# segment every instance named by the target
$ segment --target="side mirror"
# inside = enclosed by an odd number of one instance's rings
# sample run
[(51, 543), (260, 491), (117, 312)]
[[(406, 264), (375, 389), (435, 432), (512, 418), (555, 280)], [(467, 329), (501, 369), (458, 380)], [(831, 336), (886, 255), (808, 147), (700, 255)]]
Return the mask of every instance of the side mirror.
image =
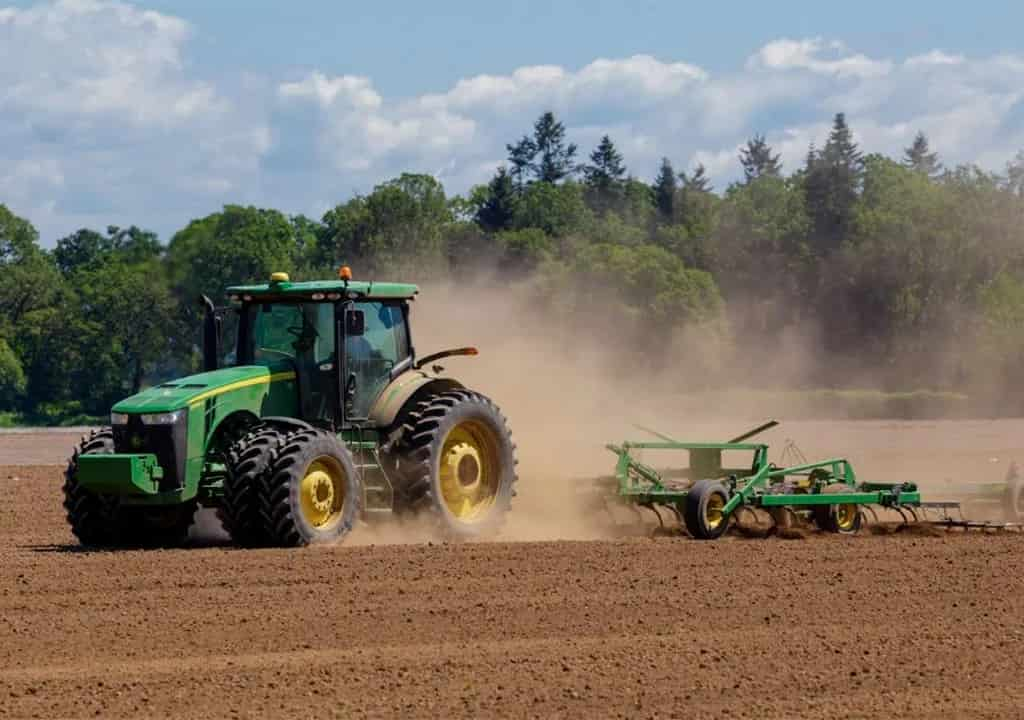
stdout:
[(362, 336), (365, 331), (365, 316), (363, 310), (348, 310), (345, 315), (345, 333), (347, 337), (358, 336)]
[(220, 345), (220, 336), (219, 319), (216, 314), (215, 306), (208, 296), (202, 295), (199, 302), (204, 307), (203, 330), (203, 371), (210, 371), (217, 370), (219, 365)]

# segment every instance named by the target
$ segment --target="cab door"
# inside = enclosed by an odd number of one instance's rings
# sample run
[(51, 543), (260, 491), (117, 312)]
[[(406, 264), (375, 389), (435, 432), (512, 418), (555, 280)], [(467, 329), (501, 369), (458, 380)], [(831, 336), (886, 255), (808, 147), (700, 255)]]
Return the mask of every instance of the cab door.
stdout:
[(344, 349), (344, 371), (342, 375), (345, 385), (344, 399), (346, 420), (356, 421), (365, 420), (374, 402), (396, 373), (396, 369), (401, 370), (405, 368), (411, 355), (406, 316), (408, 307), (402, 302), (365, 301), (352, 304), (347, 312), (362, 315), (362, 333), (350, 332), (359, 326), (359, 321), (345, 320)]

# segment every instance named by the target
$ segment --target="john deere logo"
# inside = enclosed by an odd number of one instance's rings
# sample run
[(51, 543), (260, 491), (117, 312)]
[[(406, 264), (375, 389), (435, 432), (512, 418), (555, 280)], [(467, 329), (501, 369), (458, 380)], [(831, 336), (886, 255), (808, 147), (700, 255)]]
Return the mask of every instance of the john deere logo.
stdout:
[(133, 449), (139, 449), (143, 446), (143, 441), (141, 437), (137, 435), (133, 435), (130, 439), (130, 444)]

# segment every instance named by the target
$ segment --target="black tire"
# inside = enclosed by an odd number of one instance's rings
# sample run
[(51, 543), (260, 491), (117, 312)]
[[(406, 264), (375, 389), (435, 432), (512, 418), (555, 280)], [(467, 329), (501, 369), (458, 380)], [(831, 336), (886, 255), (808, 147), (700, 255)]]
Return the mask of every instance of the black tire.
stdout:
[(260, 488), (274, 452), (279, 448), (285, 433), (278, 428), (260, 425), (229, 446), (226, 459), (226, 476), (224, 482), (224, 493), (218, 515), (222, 525), (235, 543), (244, 547), (257, 547), (269, 544), (272, 538), (266, 534), (261, 511)]
[(725, 485), (717, 481), (704, 479), (697, 482), (687, 491), (683, 514), (685, 527), (692, 538), (703, 540), (712, 540), (721, 537), (727, 530), (730, 523), (730, 516), (715, 518), (714, 508), (728, 502), (729, 492)]
[[(324, 430), (309, 429), (296, 431), (284, 438), (277, 450), (273, 452), (269, 467), (260, 484), (260, 500), (263, 531), (273, 545), (290, 547), (339, 542), (351, 530), (359, 514), (362, 498), (360, 481), (350, 453), (338, 437)], [(322, 524), (303, 507), (303, 481), (318, 467), (323, 467), (329, 475), (330, 491), (318, 500), (327, 504), (322, 511), (324, 519)], [(317, 500), (310, 495), (305, 501), (310, 502)]]
[[(500, 529), (510, 508), (517, 481), (515, 447), (506, 419), (496, 405), (484, 395), (466, 390), (452, 390), (433, 395), (421, 401), (408, 413), (403, 436), (396, 451), (399, 469), (395, 482), (397, 511), (431, 515), (445, 536), (461, 539), (493, 535)], [(471, 439), (471, 463), (464, 454), (446, 469), (457, 476), (460, 486), (454, 490), (442, 483), (442, 458), (447, 443), (455, 441), (462, 434)], [(472, 492), (476, 507), (467, 513), (464, 508), (453, 508), (453, 494), (462, 493), (467, 503)], [(447, 450), (449, 457), (467, 444), (463, 443)]]
[[(842, 506), (834, 505), (814, 506), (813, 513), (814, 521), (818, 528), (826, 532), (849, 535), (856, 534), (860, 530), (862, 523), (862, 514), (858, 506), (850, 504)], [(851, 492), (851, 487), (841, 482), (836, 482), (828, 485), (821, 490), (822, 494), (829, 494)]]
[(115, 544), (119, 538), (117, 511), (119, 503), (117, 497), (92, 493), (79, 485), (76, 477), (78, 468), (78, 456), (85, 454), (112, 454), (114, 450), (114, 442), (111, 428), (106, 428), (93, 432), (81, 440), (70, 459), (66, 470), (63, 488), (66, 516), (72, 532), (83, 546), (107, 546)]
[(112, 432), (109, 427), (93, 432), (81, 442), (70, 460), (65, 474), (64, 493), (64, 505), (72, 532), (82, 545), (96, 547), (179, 547), (184, 544), (193, 521), (197, 505), (195, 501), (166, 506), (123, 505), (117, 496), (92, 493), (79, 485), (76, 478), (79, 455), (115, 452)]

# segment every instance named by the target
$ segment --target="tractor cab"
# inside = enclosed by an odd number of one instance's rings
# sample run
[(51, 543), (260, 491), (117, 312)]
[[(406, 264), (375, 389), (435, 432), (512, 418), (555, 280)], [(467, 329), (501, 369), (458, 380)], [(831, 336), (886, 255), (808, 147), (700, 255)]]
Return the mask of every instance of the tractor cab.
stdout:
[(418, 291), (416, 286), (385, 283), (356, 283), (344, 278), (336, 282), (290, 282), (285, 273), (275, 273), (268, 285), (229, 287), (229, 297), (237, 314), (236, 345), (232, 364), (239, 366), (266, 366), (274, 373), (293, 373), (297, 389), (294, 412), (287, 413), (312, 423), (340, 426), (368, 420), (370, 409), (385, 387), (397, 376), (412, 366), (414, 355), (408, 328), (408, 302)]

